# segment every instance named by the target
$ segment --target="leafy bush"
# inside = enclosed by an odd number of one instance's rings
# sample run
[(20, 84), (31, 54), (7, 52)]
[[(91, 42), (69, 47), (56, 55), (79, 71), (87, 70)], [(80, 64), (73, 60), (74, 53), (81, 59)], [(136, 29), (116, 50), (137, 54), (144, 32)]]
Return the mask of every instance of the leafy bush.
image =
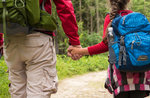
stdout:
[(80, 39), (82, 47), (86, 47), (94, 45), (99, 43), (102, 39), (102, 37), (98, 34), (100, 33), (96, 33), (88, 34), (85, 30), (84, 32), (80, 34)]
[(6, 73), (7, 71), (7, 67), (4, 61), (4, 59), (3, 57), (0, 61), (0, 98), (9, 98), (8, 86), (9, 84), (8, 77), (8, 73)]
[[(102, 39), (101, 35), (99, 33), (91, 32), (89, 33), (88, 31), (84, 30), (83, 29), (83, 22), (78, 22), (78, 30), (79, 28), (78, 32), (80, 37), (80, 40), (82, 47), (86, 47), (94, 45), (99, 43)], [(101, 32), (100, 30), (99, 32)]]
[(85, 56), (81, 58), (81, 59), (77, 61), (73, 61), (71, 58), (67, 57), (64, 55), (58, 55), (57, 66), (58, 75), (59, 79), (63, 79), (67, 77), (71, 77), (72, 76), (81, 74), (85, 73), (90, 72), (98, 71), (107, 69), (108, 61), (107, 63), (108, 56), (107, 58), (107, 53), (104, 53), (106, 54), (102, 54), (93, 56)]

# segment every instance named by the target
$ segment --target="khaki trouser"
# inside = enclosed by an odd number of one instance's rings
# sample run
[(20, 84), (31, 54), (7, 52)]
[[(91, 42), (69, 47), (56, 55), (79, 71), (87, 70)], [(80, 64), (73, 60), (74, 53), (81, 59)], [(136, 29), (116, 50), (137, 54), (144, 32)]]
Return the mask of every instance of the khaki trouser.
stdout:
[(56, 63), (56, 57), (55, 50), (53, 44), (53, 42), (51, 36), (37, 32), (35, 33), (29, 34), (27, 35), (23, 34), (13, 35), (9, 35), (7, 39), (9, 39), (4, 47), (4, 54), (5, 60), (8, 66), (9, 72), (9, 79), (11, 83), (10, 90), (11, 98), (50, 98), (51, 94), (56, 92), (57, 90), (57, 84), (58, 78), (57, 80)]

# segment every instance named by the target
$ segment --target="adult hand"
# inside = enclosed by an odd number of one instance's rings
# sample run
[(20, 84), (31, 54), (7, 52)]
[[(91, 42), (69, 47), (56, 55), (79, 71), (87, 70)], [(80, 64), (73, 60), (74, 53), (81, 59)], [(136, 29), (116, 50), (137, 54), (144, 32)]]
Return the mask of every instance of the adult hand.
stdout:
[(82, 56), (83, 55), (76, 54), (72, 55), (71, 52), (71, 51), (73, 47), (78, 48), (82, 48), (81, 45), (70, 45), (67, 50), (68, 50), (67, 55), (73, 59), (74, 60), (79, 60)]

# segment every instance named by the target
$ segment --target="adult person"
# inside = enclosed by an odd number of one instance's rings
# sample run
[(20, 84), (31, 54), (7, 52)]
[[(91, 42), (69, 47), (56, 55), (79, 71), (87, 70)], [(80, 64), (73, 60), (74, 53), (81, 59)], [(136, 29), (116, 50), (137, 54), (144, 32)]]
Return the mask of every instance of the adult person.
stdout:
[[(107, 88), (109, 92), (113, 93), (114, 90), (114, 98), (144, 98), (150, 91), (150, 82), (147, 81), (150, 79), (150, 71), (142, 72), (123, 72), (118, 70), (114, 64), (113, 69), (113, 77), (111, 77), (109, 70), (111, 70), (112, 69), (108, 68), (108, 77), (106, 82), (105, 84), (106, 90)], [(83, 55), (91, 55), (103, 53), (107, 51), (108, 51), (107, 33), (107, 28), (110, 27), (111, 23), (111, 22), (115, 17), (116, 15), (121, 13), (122, 16), (126, 15), (133, 12), (134, 11), (128, 10), (127, 9), (127, 4), (131, 1), (129, 0), (109, 0), (109, 2), (111, 6), (110, 8), (111, 8), (110, 14), (107, 14), (107, 16), (105, 18), (103, 33), (103, 41), (100, 43), (96, 45), (85, 48), (81, 48), (79, 49), (75, 48), (71, 48), (70, 47), (69, 52), (70, 50), (72, 55), (76, 54)], [(111, 82), (111, 78), (112, 78), (113, 82), (114, 81), (116, 82), (112, 84)]]
[[(9, 72), (9, 79), (11, 83), (10, 88), (10, 90), (11, 98), (50, 98), (50, 97), (52, 93), (56, 93), (57, 89), (57, 83), (58, 81), (56, 69), (56, 55), (53, 42), (53, 37), (51, 36), (55, 35), (51, 32), (47, 32), (34, 29), (29, 34), (27, 29), (19, 25), (10, 23), (9, 25), (10, 25), (7, 29), (7, 42), (4, 46), (4, 56)], [(66, 35), (68, 36), (70, 45), (69, 48), (74, 47), (81, 48), (78, 33), (78, 29), (74, 12), (73, 6), (71, 2), (71, 0), (53, 0), (56, 6), (56, 9), (59, 17), (62, 22), (62, 26)], [(51, 0), (39, 0), (41, 6), (50, 14), (51, 14), (51, 6), (52, 8)], [(79, 55), (73, 56), (68, 52), (68, 55), (72, 57), (75, 60), (79, 58)]]

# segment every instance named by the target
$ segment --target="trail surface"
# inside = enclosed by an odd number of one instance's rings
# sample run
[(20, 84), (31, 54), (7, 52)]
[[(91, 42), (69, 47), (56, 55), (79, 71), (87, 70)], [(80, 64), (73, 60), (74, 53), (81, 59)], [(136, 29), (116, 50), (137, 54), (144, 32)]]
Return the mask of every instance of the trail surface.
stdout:
[[(113, 96), (109, 93), (108, 92), (104, 87), (104, 83), (106, 78), (107, 73), (106, 71), (102, 71), (100, 72), (96, 72), (83, 75), (79, 76), (77, 76), (59, 81), (58, 91), (57, 93), (52, 95), (51, 98), (113, 98)], [(150, 97), (146, 97), (146, 98), (150, 98)]]
[(113, 96), (106, 91), (104, 87), (104, 83), (106, 78), (106, 73), (107, 75), (106, 71), (100, 71), (102, 72), (97, 72), (86, 74), (81, 76), (77, 76), (72, 78), (66, 79), (59, 82), (59, 85), (57, 94), (52, 95), (52, 97), (50, 98), (113, 98), (110, 96)]

